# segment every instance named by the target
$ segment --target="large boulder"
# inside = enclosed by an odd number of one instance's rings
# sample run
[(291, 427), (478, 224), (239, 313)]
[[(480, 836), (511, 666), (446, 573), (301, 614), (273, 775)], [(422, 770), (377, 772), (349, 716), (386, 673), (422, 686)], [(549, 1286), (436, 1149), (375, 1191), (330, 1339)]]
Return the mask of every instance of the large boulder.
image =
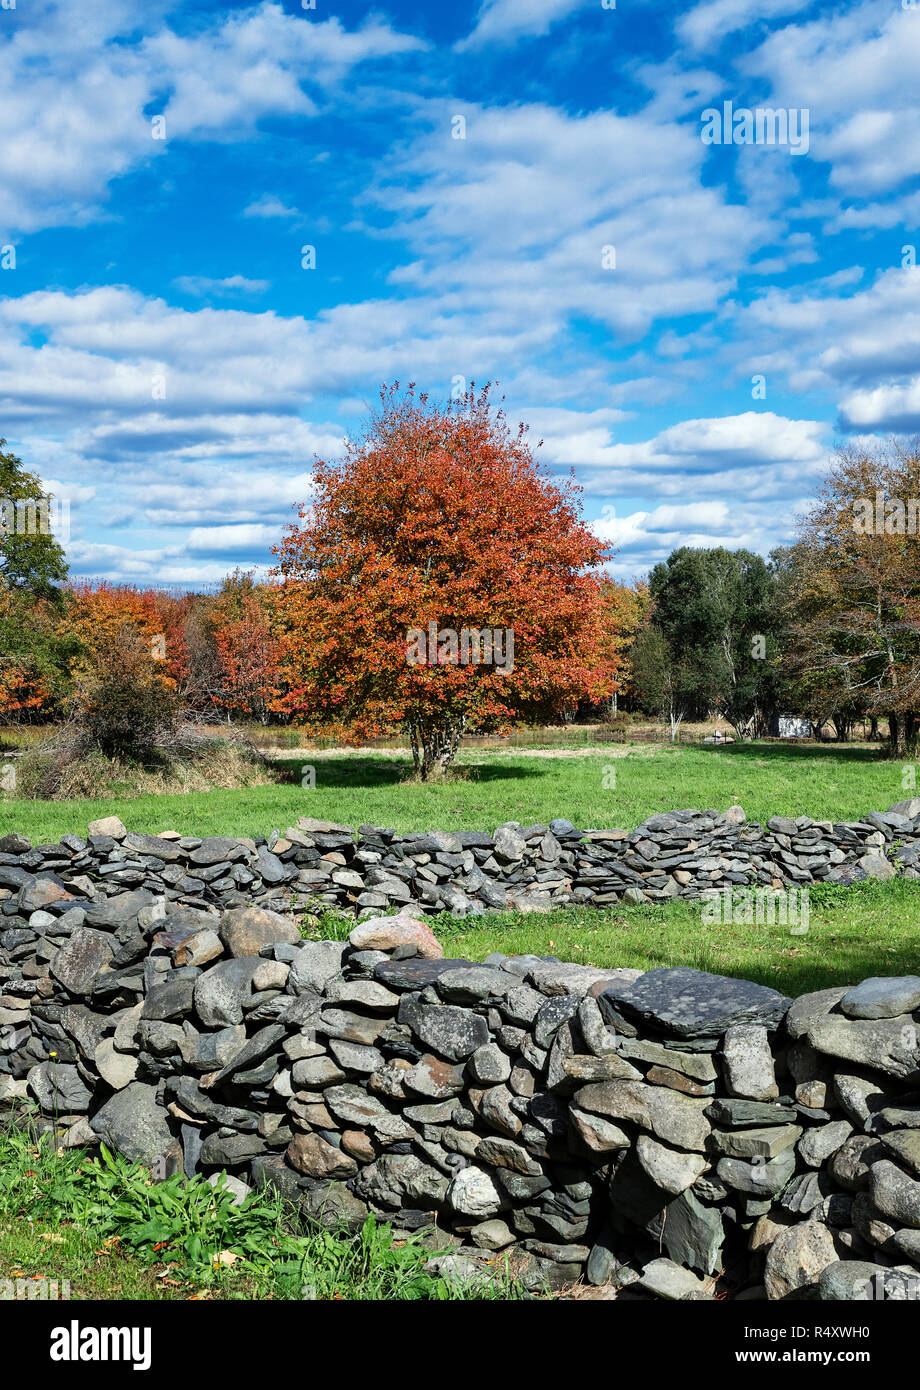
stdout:
[(181, 1147), (172, 1132), (166, 1110), (157, 1102), (157, 1088), (134, 1080), (113, 1095), (90, 1120), (91, 1128), (107, 1146), (132, 1161), (141, 1163), (150, 1168), (163, 1164), (163, 1177), (181, 1165)]

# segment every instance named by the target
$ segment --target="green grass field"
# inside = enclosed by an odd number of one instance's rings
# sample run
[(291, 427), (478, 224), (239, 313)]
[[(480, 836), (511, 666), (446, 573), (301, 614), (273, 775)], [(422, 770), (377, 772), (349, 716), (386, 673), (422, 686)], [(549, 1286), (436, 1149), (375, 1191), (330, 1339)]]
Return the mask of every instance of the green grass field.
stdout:
[[(723, 809), (740, 802), (750, 819), (767, 820), (772, 814), (843, 820), (884, 809), (905, 796), (901, 766), (864, 747), (758, 744), (711, 748), (646, 745), (592, 750), (588, 756), (555, 756), (470, 750), (463, 755), (460, 778), (426, 786), (407, 780), (410, 760), (388, 753), (312, 754), (316, 787), (301, 787), (302, 760), (289, 762), (292, 782), (210, 793), (70, 802), (5, 801), (0, 807), (0, 825), (26, 833), (37, 843), (52, 842), (67, 832), (83, 833), (91, 818), (117, 813), (131, 829), (152, 833), (170, 828), (191, 835), (218, 834), (257, 835), (284, 829), (305, 814), (353, 825), (376, 823), (402, 830), (491, 829), (507, 819), (531, 824), (564, 815), (581, 827), (633, 827), (653, 812), (682, 807)], [(716, 926), (703, 923), (699, 909), (686, 903), (540, 914), (491, 913), (467, 920), (439, 919), (436, 928), (450, 954), (480, 958), (494, 950), (546, 954), (608, 966), (687, 965), (775, 984), (791, 995), (873, 974), (920, 973), (920, 883), (896, 881), (853, 890), (819, 888), (812, 891), (810, 931), (795, 937), (782, 927)]]
[[(300, 814), (352, 824), (376, 823), (400, 830), (453, 829), (491, 830), (508, 819), (529, 825), (565, 815), (581, 828), (633, 827), (652, 813), (680, 807), (724, 809), (740, 802), (750, 819), (765, 820), (772, 815), (809, 815), (816, 819), (852, 820), (871, 810), (882, 810), (911, 793), (902, 787), (902, 766), (863, 746), (730, 745), (719, 748), (645, 744), (570, 751), (578, 756), (552, 756), (472, 750), (461, 755), (459, 778), (435, 784), (409, 783), (410, 759), (390, 754), (311, 755), (284, 762), (291, 782), (202, 793), (70, 801), (0, 801), (0, 824), (28, 835), (37, 843), (55, 841), (64, 833), (83, 833), (89, 820), (116, 813), (132, 829), (153, 834), (170, 828), (185, 834), (260, 835), (295, 823)], [(315, 768), (315, 788), (301, 786), (304, 763)]]

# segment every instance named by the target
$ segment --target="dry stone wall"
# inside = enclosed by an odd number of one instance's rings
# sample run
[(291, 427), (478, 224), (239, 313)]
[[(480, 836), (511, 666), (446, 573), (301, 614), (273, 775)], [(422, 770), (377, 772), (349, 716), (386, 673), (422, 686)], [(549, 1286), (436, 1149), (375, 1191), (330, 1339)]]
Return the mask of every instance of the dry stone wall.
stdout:
[[(791, 1000), (761, 985), (685, 969), (607, 970), (529, 956), (449, 960), (418, 913), (364, 917), (343, 941), (303, 941), (293, 917), (259, 905), (219, 903), (162, 878), (164, 869), (251, 864), (258, 846), (241, 856), (210, 841), (167, 842), (167, 859), (127, 836), (93, 847), (94, 838), (34, 849), (9, 836), (0, 847), (0, 1105), (18, 1114), (31, 1103), (66, 1147), (106, 1143), (160, 1175), (227, 1172), (240, 1195), (269, 1183), (307, 1218), (356, 1227), (373, 1211), (407, 1230), (432, 1229), (431, 1269), (457, 1280), (491, 1277), (501, 1267), (534, 1291), (582, 1281), (632, 1298), (861, 1298), (917, 1296), (920, 1275), (920, 977), (880, 978)], [(460, 851), (425, 848), (423, 868)], [(215, 897), (244, 888), (214, 889), (220, 878), (194, 878)], [(99, 863), (140, 866), (90, 876)], [(545, 828), (565, 854), (566, 834)], [(121, 873), (143, 875), (128, 888)]]
[(536, 910), (701, 898), (730, 889), (786, 890), (818, 882), (849, 884), (865, 878), (920, 877), (920, 798), (851, 822), (817, 822), (807, 818), (773, 817), (766, 826), (747, 821), (741, 806), (723, 812), (678, 810), (651, 817), (631, 833), (621, 829), (580, 831), (563, 818), (544, 825), (503, 824), (494, 833), (433, 831), (408, 835), (375, 826), (351, 827), (305, 817), (295, 826), (262, 840), (130, 833), (117, 817), (91, 823), (87, 838), (67, 834), (57, 845), (34, 845), (17, 833), (0, 837), (0, 889), (16, 890), (31, 876), (56, 877), (89, 894), (146, 888), (179, 905), (231, 907), (255, 902), (284, 909), (293, 901), (318, 903), (366, 915), (408, 906), (425, 913), (451, 912), (458, 917), (496, 909)]

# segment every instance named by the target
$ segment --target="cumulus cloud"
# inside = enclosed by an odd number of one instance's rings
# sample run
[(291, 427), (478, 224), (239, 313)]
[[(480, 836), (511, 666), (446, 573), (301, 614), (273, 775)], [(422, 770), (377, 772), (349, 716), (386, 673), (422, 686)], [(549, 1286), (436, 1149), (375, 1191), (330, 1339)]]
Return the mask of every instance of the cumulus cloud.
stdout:
[[(418, 38), (398, 33), (381, 19), (371, 19), (354, 32), (346, 30), (339, 19), (312, 20), (303, 13), (286, 14), (278, 3), (264, 3), (248, 11), (222, 16), (193, 36), (178, 33), (165, 21), (163, 3), (144, 11), (147, 24), (156, 28), (138, 43), (129, 41), (138, 25), (137, 8), (110, 0), (82, 10), (76, 23), (70, 6), (42, 0), (4, 13), (4, 137), (0, 145), (0, 181), (5, 189), (0, 224), (3, 238), (56, 225), (82, 225), (100, 216), (112, 180), (163, 157), (170, 140), (229, 139), (251, 131), (266, 117), (310, 117), (320, 108), (307, 86), (321, 99), (357, 65), (417, 51), (425, 46)], [(165, 139), (154, 138), (153, 116), (165, 117)]]

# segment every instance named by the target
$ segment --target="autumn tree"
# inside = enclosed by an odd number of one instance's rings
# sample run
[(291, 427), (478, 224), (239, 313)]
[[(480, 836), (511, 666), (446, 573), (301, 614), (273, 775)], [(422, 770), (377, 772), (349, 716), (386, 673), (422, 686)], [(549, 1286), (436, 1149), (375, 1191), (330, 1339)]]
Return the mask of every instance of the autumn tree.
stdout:
[(602, 589), (613, 647), (619, 658), (619, 665), (610, 699), (611, 712), (616, 713), (619, 696), (634, 697), (638, 693), (635, 685), (632, 652), (639, 635), (648, 624), (652, 607), (647, 581), (639, 580), (630, 584), (602, 581)]
[(308, 727), (334, 727), (353, 739), (407, 730), (418, 773), (426, 780), (451, 764), (465, 730), (553, 718), (585, 697), (600, 699), (609, 694), (619, 661), (608, 632), (597, 570), (607, 552), (581, 519), (578, 491), (572, 479), (557, 487), (535, 464), (523, 425), (513, 433), (486, 389), (440, 407), (411, 387), (401, 395), (397, 384), (381, 391), (381, 405), (338, 462), (319, 461), (315, 469), (313, 506), (302, 508), (276, 552), (284, 583), (279, 610), (284, 631), (289, 692), (281, 703)]
[(920, 440), (906, 447), (894, 442), (875, 450), (854, 446), (839, 450), (815, 506), (803, 520), (787, 561), (792, 576), (786, 586), (787, 666), (799, 682), (825, 693), (827, 702), (845, 718), (862, 713), (889, 721), (891, 750), (897, 758), (914, 753), (920, 731), (920, 544), (918, 540), (918, 510), (920, 506)]
[(273, 630), (274, 596), (269, 586), (257, 585), (253, 575), (238, 569), (223, 582), (220, 593), (211, 606), (210, 618), (213, 629), (218, 664), (214, 700), (227, 711), (248, 715), (266, 724), (278, 701), (282, 647)]

